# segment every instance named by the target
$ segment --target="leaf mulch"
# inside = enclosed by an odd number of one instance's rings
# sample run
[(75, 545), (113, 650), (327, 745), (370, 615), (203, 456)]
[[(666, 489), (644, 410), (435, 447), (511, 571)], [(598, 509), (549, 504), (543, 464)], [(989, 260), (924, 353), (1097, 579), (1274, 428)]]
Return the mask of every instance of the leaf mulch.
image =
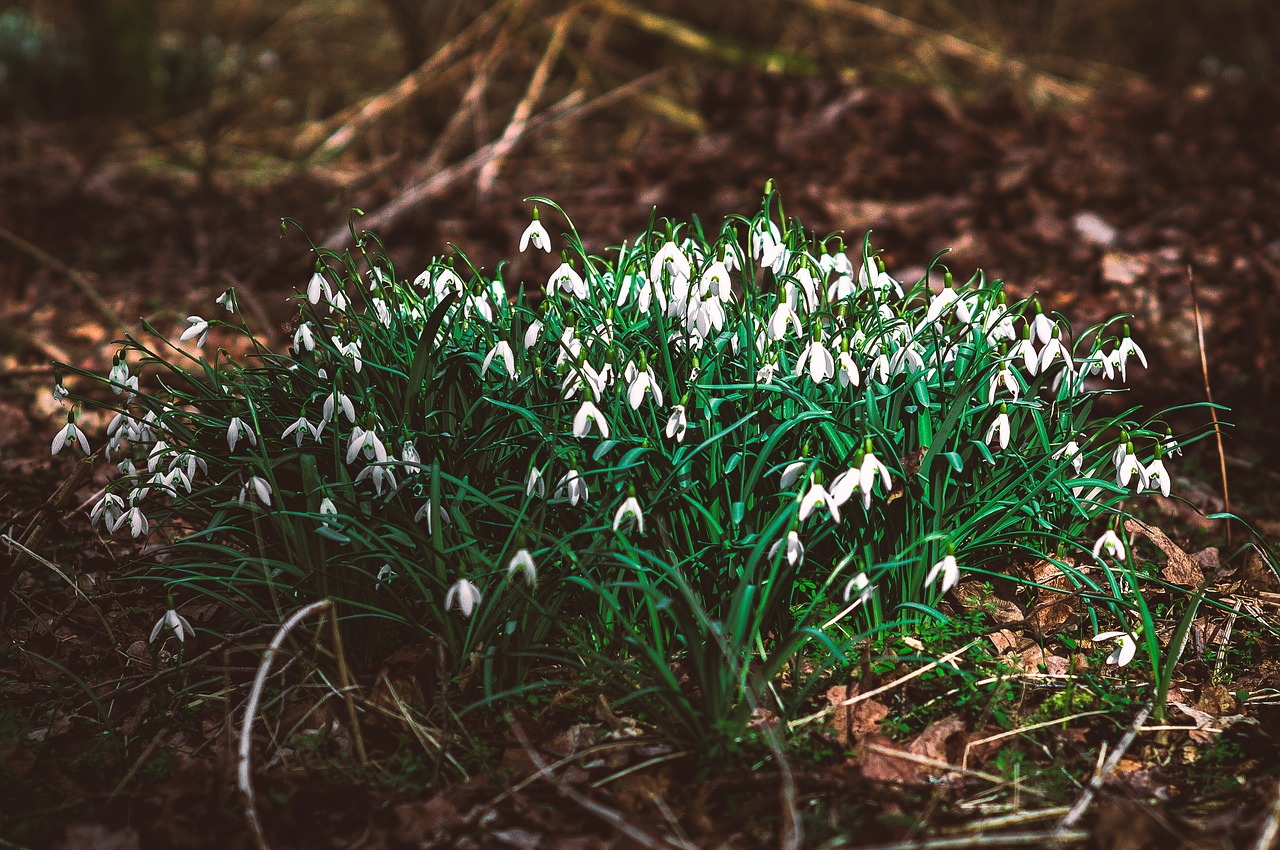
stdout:
[[(1232, 407), (1226, 454), (1234, 509), (1272, 540), (1280, 530), (1275, 326), (1280, 318), (1280, 87), (1258, 83), (1126, 92), (1073, 112), (1030, 112), (1007, 94), (964, 104), (927, 90), (880, 90), (739, 73), (709, 82), (701, 99), (707, 133), (696, 138), (654, 122), (628, 135), (627, 150), (600, 151), (577, 143), (599, 121), (546, 132), (509, 160), (489, 201), (466, 183), (381, 232), (394, 260), (409, 274), (450, 241), (490, 268), (510, 254), (529, 217), (524, 195), (553, 196), (599, 248), (645, 226), (651, 212), (712, 222), (756, 205), (767, 177), (810, 228), (844, 230), (854, 245), (868, 228), (897, 275), (909, 279), (939, 250), (962, 279), (979, 267), (1084, 325), (1126, 312), (1152, 364), (1136, 383), (1134, 399), (1163, 407), (1204, 399), (1190, 279), (1196, 278), (1214, 398)], [(58, 408), (48, 397), (51, 358), (105, 369), (118, 329), (104, 311), (173, 331), (233, 283), (259, 329), (277, 340), (309, 265), (304, 241), (279, 232), (279, 216), (294, 216), (319, 240), (356, 206), (375, 212), (413, 180), (413, 145), (373, 165), (354, 160), (308, 171), (287, 168), (254, 183), (227, 172), (203, 181), (135, 131), (84, 134), (80, 126), (15, 122), (0, 129), (0, 225), (23, 242), (0, 241), (0, 531), (21, 540), (39, 528), (43, 563), (20, 563), (4, 605), (7, 646), (0, 650), (0, 832), (9, 847), (252, 847), (234, 790), (234, 741), (245, 691), (269, 634), (208, 605), (183, 608), (200, 633), (185, 647), (146, 641), (167, 600), (155, 585), (122, 581), (130, 549), (96, 537), (81, 508), (100, 480), (50, 502), (74, 464), (47, 459)], [(294, 685), (255, 746), (257, 799), (272, 847), (779, 847), (798, 812), (810, 846), (872, 846), (936, 836), (997, 846), (1043, 845), (1139, 707), (993, 740), (1000, 730), (1031, 723), (1042, 693), (1001, 726), (978, 704), (953, 713), (934, 711), (945, 688), (927, 677), (860, 699), (922, 665), (904, 645), (902, 661), (864, 668), (813, 707), (833, 709), (803, 737), (789, 773), (749, 746), (736, 766), (706, 773), (605, 706), (567, 704), (513, 714), (474, 734), (461, 768), (431, 754), (404, 716), (432, 709), (430, 648), (412, 648), (356, 672), (369, 724), (353, 737), (341, 706), (318, 699), (314, 671), (333, 667), (322, 646), (304, 642), (278, 681)], [(1192, 626), (1163, 731), (1145, 732), (1113, 763), (1068, 845), (1108, 848), (1250, 847), (1274, 806), (1280, 763), (1280, 646), (1263, 632), (1208, 609)], [(1209, 596), (1276, 622), (1280, 585), (1263, 560), (1225, 546), (1221, 526), (1201, 516), (1225, 508), (1210, 440), (1187, 452), (1178, 491), (1129, 532), (1174, 586), (1211, 578)], [(1037, 600), (958, 587), (953, 609), (980, 622), (984, 653), (1025, 674), (1099, 672), (1051, 634), (1078, 613), (1041, 564), (1025, 567), (1045, 588)], [(537, 280), (538, 260), (516, 259), (507, 280)], [(1203, 411), (1175, 414), (1176, 431), (1203, 424)], [(1011, 788), (1011, 758), (1033, 773)], [(110, 310), (95, 309), (84, 289), (99, 292)], [(357, 742), (373, 755), (362, 767)]]

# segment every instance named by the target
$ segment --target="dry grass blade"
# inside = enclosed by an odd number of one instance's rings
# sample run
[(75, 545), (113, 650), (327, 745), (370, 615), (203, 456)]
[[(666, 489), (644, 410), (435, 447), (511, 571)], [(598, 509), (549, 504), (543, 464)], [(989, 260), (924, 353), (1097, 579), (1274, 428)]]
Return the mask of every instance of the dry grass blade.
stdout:
[(1054, 830), (1054, 834), (1060, 838), (1072, 830), (1087, 811), (1097, 793), (1101, 789), (1107, 778), (1115, 769), (1134, 741), (1141, 730), (1152, 710), (1154, 704), (1147, 702), (1140, 711), (1114, 750)]
[(323, 599), (306, 606), (296, 612), (284, 622), (268, 646), (258, 667), (245, 709), (237, 754), (237, 785), (244, 802), (246, 818), (258, 850), (268, 850), (268, 845), (256, 804), (251, 775), (252, 727), (272, 661), (290, 632), (310, 615), (331, 606), (331, 600)]
[(491, 157), (481, 166), (477, 180), (477, 191), (482, 198), (491, 194), (503, 161), (525, 131), (534, 107), (543, 95), (551, 70), (562, 52), (569, 28), (579, 12), (574, 6), (560, 15), (541, 59), (531, 78), (524, 95), (516, 107)]
[[(1216, 439), (1224, 501), (1224, 511), (1229, 514), (1231, 512), (1225, 454), (1221, 426), (1213, 401), (1208, 369), (1203, 327), (1197, 288), (1193, 270), (1188, 266), (1188, 275), (1196, 328), (1198, 349), (1206, 397), (1208, 403)], [(1231, 547), (1231, 529), (1230, 520), (1224, 520), (1225, 540), (1227, 547)]]
[(888, 34), (916, 44), (924, 44), (944, 55), (978, 67), (988, 72), (1005, 75), (1025, 82), (1029, 93), (1036, 101), (1056, 101), (1077, 106), (1092, 96), (1092, 90), (1084, 85), (1063, 80), (1032, 68), (1026, 63), (964, 40), (952, 34), (936, 30), (872, 5), (854, 0), (800, 0), (803, 4), (817, 11), (856, 19)]
[(957, 836), (943, 836), (879, 845), (826, 845), (830, 850), (858, 846), (865, 850), (959, 850), (963, 848), (992, 848), (999, 847), (1056, 846), (1081, 842), (1089, 838), (1088, 832), (1072, 831), (1067, 833), (1037, 832), (1003, 833), (980, 835), (968, 834)]

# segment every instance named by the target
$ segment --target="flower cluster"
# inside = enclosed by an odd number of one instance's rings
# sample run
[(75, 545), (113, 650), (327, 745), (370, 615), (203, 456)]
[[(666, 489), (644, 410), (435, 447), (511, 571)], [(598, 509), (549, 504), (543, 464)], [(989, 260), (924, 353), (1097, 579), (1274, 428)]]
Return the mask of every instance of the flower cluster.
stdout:
[[(267, 351), (235, 322), (234, 292), (219, 298), (227, 319), (190, 318), (179, 339), (200, 348), (230, 332), (244, 333), (253, 351), (243, 359), (167, 358), (130, 340), (105, 379), (116, 399), (104, 451), (121, 473), (92, 507), (93, 521), (140, 538), (170, 528), (170, 566), (189, 580), (207, 573), (215, 551), (229, 574), (295, 590), (319, 581), (369, 605), (399, 605), (398, 615), (437, 628), (538, 593), (538, 576), (588, 575), (601, 588), (640, 550), (697, 574), (711, 601), (728, 576), (761, 565), (791, 582), (805, 574), (823, 594), (846, 564), (857, 575), (840, 579), (849, 611), (927, 599), (956, 585), (962, 570), (1018, 546), (1034, 550), (1047, 529), (1080, 541), (1084, 526), (1129, 492), (1170, 489), (1163, 458), (1178, 448), (1171, 435), (1128, 420), (1091, 418), (1089, 400), (1103, 381), (1125, 382), (1132, 359), (1148, 364), (1126, 327), (1118, 340), (1099, 328), (1080, 336), (1034, 302), (1009, 304), (1000, 285), (979, 275), (962, 284), (937, 262), (915, 283), (896, 280), (866, 240), (852, 257), (839, 236), (821, 239), (785, 217), (771, 195), (757, 216), (728, 220), (717, 234), (670, 222), (601, 257), (586, 253), (571, 227), (539, 299), (509, 298), (504, 280), (473, 269), (462, 255), (434, 261), (412, 280), (400, 279), (384, 256), (320, 254), (317, 270), (297, 297), (299, 312), (288, 355)], [(536, 208), (518, 248), (551, 253), (557, 249)], [(90, 448), (72, 410), (52, 449)], [(143, 361), (163, 364), (162, 390), (146, 393), (131, 369)]]

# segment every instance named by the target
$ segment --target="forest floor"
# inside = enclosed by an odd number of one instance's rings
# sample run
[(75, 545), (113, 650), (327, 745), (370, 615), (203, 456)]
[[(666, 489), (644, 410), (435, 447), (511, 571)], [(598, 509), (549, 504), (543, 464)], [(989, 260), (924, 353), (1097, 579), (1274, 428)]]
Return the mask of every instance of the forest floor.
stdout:
[[(1204, 401), (1203, 349), (1214, 399), (1225, 406), (1223, 459), (1232, 490), (1226, 504), (1214, 440), (1196, 444), (1175, 468), (1175, 499), (1153, 499), (1146, 519), (1168, 535), (1142, 552), (1159, 561), (1175, 546), (1205, 568), (1207, 597), (1221, 603), (1194, 621), (1162, 725), (1148, 719), (1061, 845), (1108, 848), (1251, 847), (1280, 811), (1280, 641), (1259, 622), (1277, 624), (1280, 582), (1248, 535), (1280, 539), (1280, 378), (1280, 170), (1280, 87), (1245, 84), (1132, 90), (1065, 111), (1032, 111), (1007, 94), (962, 103), (930, 90), (878, 89), (744, 73), (717, 78), (703, 92), (698, 135), (654, 121), (606, 156), (581, 143), (597, 118), (551, 126), (516, 149), (485, 194), (467, 172), (378, 230), (399, 270), (410, 277), (450, 241), (488, 268), (511, 253), (530, 216), (526, 195), (553, 197), (600, 248), (644, 227), (651, 214), (717, 220), (756, 208), (766, 179), (774, 179), (788, 211), (819, 232), (842, 229), (854, 244), (868, 228), (895, 276), (913, 281), (938, 250), (961, 280), (978, 268), (1068, 316), (1078, 328), (1125, 313), (1151, 365), (1135, 379), (1132, 400), (1162, 409)], [(192, 606), (184, 613), (201, 631), (178, 656), (149, 648), (148, 632), (167, 607), (162, 588), (127, 580), (127, 551), (96, 536), (82, 508), (102, 482), (90, 480), (52, 511), (49, 501), (74, 464), (48, 455), (61, 410), (50, 397), (53, 359), (106, 372), (115, 340), (145, 320), (169, 333), (233, 283), (259, 333), (283, 348), (292, 296), (308, 278), (312, 259), (295, 230), (281, 236), (279, 217), (294, 216), (318, 242), (343, 225), (352, 206), (374, 214), (427, 178), (411, 150), (357, 165), (250, 167), (251, 152), (228, 151), (219, 169), (191, 169), (164, 139), (126, 129), (85, 137), (81, 125), (11, 122), (0, 134), (0, 459), (0, 532), (35, 545), (47, 563), (27, 561), (6, 598), (0, 668), (0, 845), (102, 848), (252, 846), (234, 792), (234, 735), (246, 688), (270, 633)], [(606, 706), (550, 705), (476, 733), (491, 749), (468, 760), (465, 780), (445, 783), (414, 743), (420, 727), (388, 710), (356, 735), (377, 757), (361, 763), (341, 711), (296, 700), (277, 709), (278, 726), (260, 741), (258, 795), (271, 847), (773, 847), (786, 832), (778, 769), (696, 771), (661, 742), (593, 757), (580, 751), (619, 723)], [(1027, 695), (986, 693), (953, 713), (928, 709), (951, 685), (924, 675), (806, 739), (791, 765), (809, 846), (1043, 846), (1139, 715), (1140, 701), (1030, 731), (1038, 720), (1064, 718), (1020, 708)], [(1031, 671), (1057, 662), (1036, 629), (1011, 630), (970, 611), (973, 631), (929, 636), (934, 657), (948, 639), (981, 635), (985, 652), (973, 672), (1013, 657)], [(355, 671), (362, 700), (388, 708), (387, 681), (424, 705), (424, 649), (409, 646), (373, 669)], [(899, 663), (867, 667), (857, 687), (889, 684), (919, 665), (908, 642)], [(1203, 406), (1170, 415), (1175, 432), (1204, 425)], [(299, 653), (297, 670), (326, 663), (315, 650)], [(1244, 518), (1230, 527), (1204, 516), (1228, 509)], [(508, 280), (535, 279), (539, 268), (515, 266)], [(531, 751), (556, 764), (554, 775), (540, 775)], [(953, 769), (969, 745), (977, 747), (966, 770)], [(1027, 730), (991, 742), (991, 728)]]

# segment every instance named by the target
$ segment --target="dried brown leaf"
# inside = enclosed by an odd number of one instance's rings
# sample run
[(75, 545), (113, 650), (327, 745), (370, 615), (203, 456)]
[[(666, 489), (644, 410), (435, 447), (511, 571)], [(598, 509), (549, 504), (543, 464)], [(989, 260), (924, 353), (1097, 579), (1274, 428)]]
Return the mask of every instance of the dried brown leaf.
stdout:
[(1162, 571), (1162, 577), (1169, 582), (1182, 586), (1197, 586), (1203, 582), (1204, 574), (1198, 562), (1179, 547), (1161, 530), (1135, 519), (1130, 518), (1125, 521), (1125, 528), (1131, 535), (1135, 534), (1145, 536), (1167, 556), (1166, 564)]
[(873, 699), (865, 699), (851, 705), (842, 705), (849, 696), (847, 686), (832, 686), (827, 693), (827, 699), (833, 708), (829, 721), (841, 744), (848, 745), (876, 732), (879, 722), (888, 715), (889, 709), (883, 704)]

